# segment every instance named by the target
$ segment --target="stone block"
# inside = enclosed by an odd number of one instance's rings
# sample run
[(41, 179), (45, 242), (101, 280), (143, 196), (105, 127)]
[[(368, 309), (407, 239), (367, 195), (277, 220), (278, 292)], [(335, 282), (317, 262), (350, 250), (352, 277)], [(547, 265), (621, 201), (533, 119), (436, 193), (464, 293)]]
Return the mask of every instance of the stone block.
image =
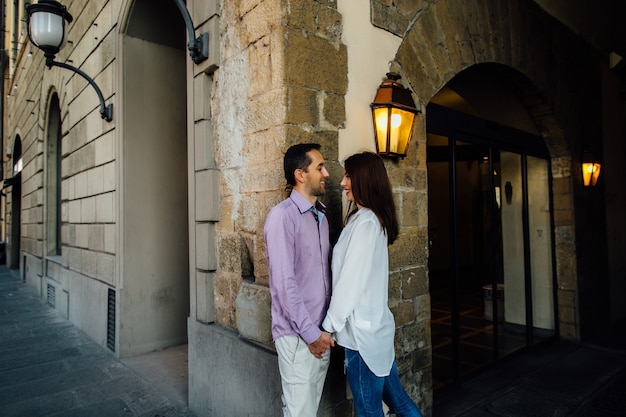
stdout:
[(226, 273), (219, 271), (215, 275), (214, 281), (215, 283), (215, 298), (216, 322), (224, 326), (234, 329), (236, 328), (236, 307), (235, 300), (242, 282), (241, 276), (234, 273)]
[(326, 5), (321, 4), (317, 13), (316, 20), (317, 27), (315, 33), (319, 36), (335, 43), (341, 41), (342, 29), (342, 16), (336, 9), (336, 3), (333, 2)]
[(97, 277), (97, 253), (93, 251), (89, 250), (81, 250), (81, 267), (80, 272), (90, 277)]
[(88, 181), (88, 176), (87, 172), (80, 172), (72, 177), (73, 181), (72, 199), (76, 199), (83, 198), (87, 196), (89, 192)]
[(103, 178), (104, 176), (103, 185), (103, 191), (106, 192), (112, 191), (116, 189), (117, 183), (116, 185), (117, 173), (116, 168), (117, 166), (115, 160), (103, 166)]
[(322, 113), (322, 117), (323, 124), (328, 124), (333, 127), (338, 128), (343, 128), (346, 121), (345, 100), (345, 96), (338, 94), (326, 94), (322, 96), (323, 106)]
[(568, 181), (571, 176), (571, 169), (572, 161), (569, 156), (564, 156), (562, 157), (552, 158), (551, 163), (552, 171), (552, 175), (554, 179), (564, 179)]
[[(262, 231), (265, 218), (262, 213), (262, 210), (264, 203), (263, 199), (258, 197), (258, 194), (254, 193), (250, 193), (242, 196), (242, 200), (239, 209), (239, 213), (236, 220), (238, 231), (253, 234), (260, 230), (262, 234)], [(256, 173), (259, 174), (260, 170)]]
[(237, 314), (236, 312), (237, 324), (237, 329), (242, 337), (270, 346), (272, 342), (271, 327), (271, 313), (270, 309), (271, 303), (271, 297), (268, 287), (244, 281), (241, 286), (236, 299)]
[(215, 232), (215, 223), (196, 223), (196, 268), (206, 271), (216, 270), (217, 266), (216, 249), (215, 243), (216, 239)]
[(217, 170), (212, 169), (200, 171), (195, 173), (195, 201), (196, 221), (215, 221), (219, 220), (220, 213), (219, 209), (220, 203), (220, 199), (215, 197), (218, 193), (219, 179), (219, 174)]
[(243, 241), (238, 233), (227, 234), (221, 234), (219, 237), (219, 244), (218, 242), (220, 265), (220, 270), (225, 272), (237, 274), (240, 278), (242, 273), (241, 260)]
[(91, 199), (95, 200), (96, 208), (96, 217), (92, 222), (107, 223), (114, 223), (116, 220), (115, 191), (102, 194), (98, 195)]
[(191, 6), (192, 16), (193, 21), (197, 23), (203, 21), (204, 21), (218, 14), (219, 12), (219, 1), (193, 1)]
[(429, 284), (425, 266), (420, 266), (418, 267), (403, 269), (400, 273), (402, 293), (401, 295), (403, 299), (411, 299), (428, 294), (429, 288)]
[(208, 59), (195, 66), (194, 64), (193, 69), (195, 74), (203, 73), (210, 74), (214, 73), (222, 61), (221, 54), (220, 20), (219, 15), (212, 15), (208, 21), (198, 28), (198, 33), (207, 32), (209, 37), (209, 47), (208, 45), (209, 54)]
[(89, 248), (89, 224), (76, 224), (74, 227), (74, 240), (70, 243), (75, 246), (82, 248)]
[(117, 253), (117, 248), (116, 243), (117, 245), (116, 234), (116, 224), (104, 224), (104, 251), (108, 253), (115, 254)]
[(194, 129), (193, 148), (194, 168), (196, 171), (215, 168), (215, 156), (213, 146), (213, 123), (209, 120), (204, 120), (194, 123)]
[(397, 328), (403, 326), (415, 320), (415, 316), (414, 303), (411, 301), (403, 301), (394, 306), (389, 306), (394, 316)]
[(203, 73), (193, 78), (193, 84), (194, 122), (197, 123), (204, 120), (211, 120), (211, 109), (210, 105), (211, 101), (211, 94), (213, 81), (213, 77), (207, 75)]
[(410, 22), (413, 16), (425, 1), (423, 0), (416, 1), (402, 0), (393, 2), (388, 0), (374, 0), (370, 2), (371, 6), (371, 20), (373, 25), (384, 29), (398, 36), (402, 37), (407, 30)]
[(272, 128), (283, 123), (285, 116), (285, 102), (283, 89), (273, 89), (256, 96), (247, 102), (248, 109), (244, 134)]
[(89, 191), (91, 195), (99, 194), (103, 192), (104, 185), (103, 168), (100, 166), (97, 166), (86, 171), (87, 177), (87, 184)]
[(389, 248), (389, 253), (390, 269), (393, 270), (401, 266), (405, 267), (410, 266), (426, 266), (428, 257), (427, 233), (426, 228), (402, 228), (397, 240)]
[(94, 161), (96, 165), (102, 165), (110, 162), (115, 160), (116, 156), (115, 143), (115, 138), (114, 131), (111, 131), (96, 140), (94, 146), (95, 144), (95, 161)]
[(306, 36), (301, 32), (293, 30), (288, 30), (285, 35), (285, 83), (289, 85), (305, 87), (324, 92), (344, 95), (347, 90), (347, 51), (345, 45), (337, 45), (315, 36)]
[(97, 253), (96, 258), (96, 268), (97, 278), (102, 281), (112, 286), (115, 286), (115, 256), (110, 254), (102, 253)]
[(204, 323), (210, 323), (215, 321), (216, 312), (215, 311), (214, 273), (208, 272), (196, 271), (196, 289), (195, 293), (196, 303), (196, 312), (195, 316), (197, 321)]
[(388, 299), (390, 300), (399, 301), (402, 296), (402, 271), (397, 272), (390, 272), (389, 276), (388, 291)]
[(318, 125), (319, 121), (318, 116), (320, 112), (319, 112), (317, 100), (317, 92), (310, 89), (295, 87), (289, 87), (287, 90), (287, 105), (285, 119), (285, 123), (292, 124), (308, 124), (314, 126)]
[(576, 323), (577, 321), (576, 315), (576, 311), (575, 307), (571, 306), (567, 306), (559, 305), (559, 320), (563, 322), (570, 323)]
[(418, 199), (419, 193), (412, 191), (397, 194), (399, 198), (400, 203), (398, 205), (399, 218), (399, 222), (405, 227), (411, 227), (418, 226), (419, 220), (419, 212)]
[(103, 252), (104, 250), (104, 225), (100, 224), (93, 224), (91, 225), (84, 225), (87, 226), (88, 244), (88, 248), (92, 250)]
[(275, 28), (280, 26), (283, 13), (281, 7), (280, 2), (272, 1), (259, 1), (255, 7), (241, 14), (239, 22), (239, 31), (241, 40), (243, 45), (250, 45), (272, 33)]

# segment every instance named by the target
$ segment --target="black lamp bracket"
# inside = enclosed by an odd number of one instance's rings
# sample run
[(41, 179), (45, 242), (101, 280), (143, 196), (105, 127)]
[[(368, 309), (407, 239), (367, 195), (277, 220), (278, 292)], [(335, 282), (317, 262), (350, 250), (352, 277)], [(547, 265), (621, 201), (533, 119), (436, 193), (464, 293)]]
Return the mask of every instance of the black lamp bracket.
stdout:
[(64, 68), (72, 71), (78, 74), (84, 78), (95, 90), (100, 102), (100, 113), (102, 118), (108, 122), (112, 121), (113, 117), (113, 104), (106, 105), (104, 99), (102, 92), (93, 79), (80, 69), (65, 63), (54, 61), (54, 55), (46, 54), (46, 65), (50, 70), (52, 66)]
[(195, 32), (195, 28), (190, 14), (183, 0), (174, 0), (181, 13), (188, 31), (189, 42), (188, 43), (188, 48), (190, 56), (196, 65), (208, 59), (208, 50), (209, 36), (207, 32), (202, 33), (196, 37)]

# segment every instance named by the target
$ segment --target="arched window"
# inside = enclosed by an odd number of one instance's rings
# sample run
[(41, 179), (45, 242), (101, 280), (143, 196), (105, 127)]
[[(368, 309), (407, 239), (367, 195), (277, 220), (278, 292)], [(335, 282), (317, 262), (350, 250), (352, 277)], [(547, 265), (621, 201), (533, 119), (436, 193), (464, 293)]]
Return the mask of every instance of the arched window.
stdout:
[(62, 157), (61, 134), (61, 115), (58, 95), (54, 93), (51, 98), (47, 120), (46, 151), (46, 165), (45, 169), (46, 189), (46, 204), (45, 208), (46, 218), (46, 239), (45, 243), (46, 251), (46, 255), (51, 256), (61, 255), (61, 163)]

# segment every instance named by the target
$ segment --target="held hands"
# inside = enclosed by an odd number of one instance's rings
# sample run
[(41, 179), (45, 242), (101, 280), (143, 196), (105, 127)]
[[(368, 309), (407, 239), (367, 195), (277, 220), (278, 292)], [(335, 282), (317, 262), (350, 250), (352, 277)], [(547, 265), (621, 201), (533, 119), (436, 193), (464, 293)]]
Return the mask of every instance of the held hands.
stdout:
[(332, 337), (330, 333), (323, 331), (320, 336), (315, 342), (307, 345), (310, 351), (316, 358), (321, 359), (325, 351), (331, 347), (335, 347), (335, 342)]

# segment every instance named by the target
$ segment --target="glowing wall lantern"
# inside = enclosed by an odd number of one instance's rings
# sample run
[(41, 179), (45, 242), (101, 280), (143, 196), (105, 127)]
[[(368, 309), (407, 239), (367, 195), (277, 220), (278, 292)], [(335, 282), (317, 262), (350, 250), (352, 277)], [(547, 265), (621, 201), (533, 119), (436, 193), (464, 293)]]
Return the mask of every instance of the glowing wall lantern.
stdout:
[(386, 74), (388, 78), (382, 82), (371, 105), (374, 127), (377, 154), (405, 158), (410, 140), (415, 116), (418, 112), (412, 97), (411, 90), (401, 85), (398, 81), (401, 77), (399, 74), (391, 72)]
[(597, 181), (599, 177), (601, 169), (601, 165), (598, 160), (598, 159), (590, 148), (587, 148), (583, 153), (582, 162), (582, 166), (583, 178), (584, 186), (596, 186)]

